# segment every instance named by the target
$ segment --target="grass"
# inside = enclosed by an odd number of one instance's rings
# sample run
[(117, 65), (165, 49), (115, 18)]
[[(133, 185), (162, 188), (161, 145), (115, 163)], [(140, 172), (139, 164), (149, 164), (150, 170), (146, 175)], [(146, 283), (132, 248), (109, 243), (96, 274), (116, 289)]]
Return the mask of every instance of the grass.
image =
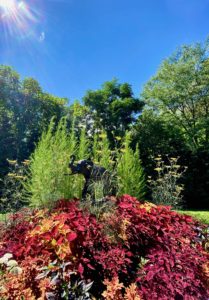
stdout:
[[(208, 224), (209, 226), (209, 211), (183, 211), (179, 210), (176, 212), (183, 214), (189, 215), (196, 219), (205, 224)], [(8, 217), (7, 214), (0, 214), (0, 221), (5, 221), (7, 218)]]
[(178, 211), (179, 213), (189, 215), (196, 219), (205, 224), (208, 224), (209, 226), (209, 211)]
[(0, 223), (2, 221), (6, 221), (8, 216), (8, 214), (0, 214)]

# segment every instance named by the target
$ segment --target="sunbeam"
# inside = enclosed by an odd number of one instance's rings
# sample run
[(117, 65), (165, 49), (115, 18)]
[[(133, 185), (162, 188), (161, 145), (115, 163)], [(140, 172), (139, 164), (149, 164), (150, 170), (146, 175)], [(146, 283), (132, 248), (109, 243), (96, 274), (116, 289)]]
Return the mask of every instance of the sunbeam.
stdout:
[(34, 8), (30, 7), (30, 5), (23, 1), (11, 0), (0, 0), (0, 20), (1, 24), (3, 27), (5, 34), (16, 35), (17, 37), (21, 37), (25, 35), (31, 28), (32, 24), (38, 22), (38, 15)]
[(0, 7), (3, 8), (4, 12), (9, 14), (10, 13), (15, 9), (16, 4), (15, 0), (0, 0)]

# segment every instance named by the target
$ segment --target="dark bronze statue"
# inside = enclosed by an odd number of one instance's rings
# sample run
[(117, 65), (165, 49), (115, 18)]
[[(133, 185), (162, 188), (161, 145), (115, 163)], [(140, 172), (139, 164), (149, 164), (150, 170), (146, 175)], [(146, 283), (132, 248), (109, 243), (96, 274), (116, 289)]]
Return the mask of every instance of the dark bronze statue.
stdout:
[(112, 176), (112, 174), (107, 170), (104, 167), (96, 165), (90, 160), (82, 160), (78, 161), (75, 165), (75, 155), (71, 155), (70, 159), (69, 168), (70, 168), (72, 173), (68, 175), (78, 174), (82, 174), (84, 176), (85, 180), (84, 186), (82, 192), (82, 200), (85, 200), (89, 194), (91, 198), (94, 202), (95, 198), (94, 189), (92, 189), (92, 185), (96, 182), (98, 181), (102, 181), (103, 183), (103, 192), (104, 196), (116, 195), (116, 189), (113, 183)]

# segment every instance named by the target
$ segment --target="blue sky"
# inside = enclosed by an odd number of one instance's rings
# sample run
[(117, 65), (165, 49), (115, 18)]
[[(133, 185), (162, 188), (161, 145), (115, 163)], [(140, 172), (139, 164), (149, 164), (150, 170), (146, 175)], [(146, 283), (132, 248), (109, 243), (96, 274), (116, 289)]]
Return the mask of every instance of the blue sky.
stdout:
[[(156, 71), (163, 59), (171, 55), (176, 48), (183, 44), (190, 44), (198, 41), (203, 42), (209, 34), (209, 0), (80, 0), (27, 0), (18, 2), (18, 7), (23, 4), (27, 5), (27, 12), (17, 24), (7, 16), (7, 24), (4, 19), (0, 17), (0, 64), (12, 65), (23, 77), (33, 77), (39, 81), (44, 90), (58, 96), (67, 97), (72, 101), (76, 98), (80, 100), (87, 89), (98, 89), (104, 81), (110, 80), (116, 77), (121, 82), (127, 82), (132, 85), (135, 95), (138, 96), (144, 84)], [(20, 24), (25, 17), (25, 22), (24, 27)], [(19, 1), (17, 0), (0, 0), (0, 1)], [(6, 26), (10, 28), (10, 32)]]

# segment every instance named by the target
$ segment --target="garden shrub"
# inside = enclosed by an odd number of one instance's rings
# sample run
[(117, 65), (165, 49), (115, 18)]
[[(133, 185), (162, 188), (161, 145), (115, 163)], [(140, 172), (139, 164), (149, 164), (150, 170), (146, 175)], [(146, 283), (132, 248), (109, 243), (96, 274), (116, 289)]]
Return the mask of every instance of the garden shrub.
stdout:
[(28, 179), (25, 185), (25, 193), (29, 202), (32, 207), (49, 207), (58, 199), (64, 197), (74, 197), (75, 191), (77, 191), (77, 187), (75, 184), (75, 178), (72, 176), (66, 176), (65, 174), (69, 173), (68, 165), (69, 163), (70, 155), (74, 153), (76, 148), (76, 141), (73, 127), (70, 133), (67, 131), (66, 120), (64, 117), (59, 123), (56, 129), (54, 119), (52, 119), (47, 131), (43, 133), (41, 138), (35, 150), (30, 159)]
[(118, 191), (118, 195), (126, 193), (131, 194), (142, 200), (145, 193), (145, 180), (143, 170), (139, 156), (139, 150), (137, 146), (135, 151), (131, 149), (130, 144), (131, 141), (129, 132), (127, 132), (122, 143), (121, 149), (111, 150), (106, 132), (95, 133), (92, 139), (86, 135), (86, 128), (82, 128), (79, 138), (76, 135), (76, 131), (74, 125), (74, 120), (70, 131), (68, 131), (66, 118), (62, 118), (56, 128), (54, 119), (52, 119), (47, 131), (43, 133), (41, 138), (35, 150), (30, 159), (29, 169), (27, 179), (24, 185), (24, 196), (32, 207), (52, 207), (56, 201), (61, 198), (72, 198), (74, 197), (81, 198), (84, 179), (82, 175), (76, 174), (73, 176), (68, 176), (71, 172), (68, 166), (70, 160), (70, 156), (74, 154), (77, 161), (83, 159), (91, 159), (95, 164), (103, 166), (110, 172), (111, 176), (109, 177), (108, 186), (110, 186), (110, 190), (105, 192), (103, 187), (107, 185), (103, 180), (97, 181), (92, 184), (91, 188), (94, 192), (96, 199), (101, 199), (106, 195), (111, 193), (110, 191)]
[[(80, 136), (78, 148), (75, 154), (77, 154), (77, 159), (79, 160), (84, 159), (88, 159), (89, 155), (89, 140), (87, 139), (86, 132), (85, 128), (82, 128)], [(74, 182), (74, 189), (71, 189), (71, 194), (73, 191), (74, 195), (72, 196), (76, 197), (81, 198), (82, 194), (83, 184), (84, 186), (84, 177), (81, 175), (78, 174), (73, 176), (75, 177), (73, 178)], [(70, 170), (68, 170), (68, 173), (70, 173)]]
[(79, 295), (85, 299), (127, 299), (143, 300), (156, 299), (175, 300), (182, 299), (193, 300), (200, 299), (205, 300), (209, 298), (208, 282), (209, 278), (208, 265), (209, 259), (204, 240), (199, 234), (205, 231), (205, 226), (200, 224), (189, 216), (181, 215), (164, 206), (159, 206), (149, 203), (141, 203), (135, 198), (127, 195), (111, 199), (115, 206), (114, 213), (106, 212), (98, 219), (86, 210), (79, 207), (79, 201), (74, 198), (70, 201), (60, 200), (52, 210), (25, 210), (14, 215), (9, 228), (5, 228), (1, 225), (0, 257), (8, 253), (12, 254), (22, 272), (18, 275), (11, 274), (8, 270), (2, 269), (0, 296), (4, 299), (43, 299), (74, 299), (75, 295)]
[[(96, 200), (101, 200), (105, 195), (110, 194), (112, 190), (114, 190), (117, 185), (116, 171), (115, 169), (116, 161), (113, 161), (113, 154), (111, 150), (110, 151), (110, 146), (107, 135), (105, 131), (101, 131), (98, 133), (94, 133), (93, 140), (93, 141), (90, 146), (91, 146), (92, 150), (92, 154), (91, 158), (93, 162), (97, 165), (103, 166), (107, 170), (108, 170), (110, 176), (108, 176), (108, 183), (107, 181), (107, 177), (105, 173), (103, 177), (100, 181), (96, 181), (91, 184), (91, 189), (95, 195), (95, 203), (97, 207), (98, 213), (99, 211), (99, 207), (102, 205)], [(94, 209), (93, 207), (89, 207), (90, 209)], [(104, 206), (104, 204), (102, 209), (103, 211)]]
[(141, 164), (138, 145), (137, 146), (135, 151), (132, 150), (130, 146), (131, 140), (130, 132), (126, 132), (120, 151), (118, 151), (117, 164), (117, 172), (118, 182), (119, 192), (118, 190), (119, 195), (125, 194), (129, 194), (134, 196), (139, 199), (143, 199), (145, 192), (145, 185), (146, 187), (143, 169)]
[(0, 212), (5, 213), (16, 211), (22, 207), (23, 207), (25, 203), (23, 199), (23, 195), (24, 183), (27, 177), (27, 171), (29, 163), (29, 160), (26, 160), (21, 163), (20, 163), (16, 160), (11, 160), (7, 159), (9, 166), (9, 172), (5, 175), (3, 180), (0, 179), (2, 183), (2, 188), (0, 194)]
[(161, 155), (159, 155), (155, 158), (156, 164), (155, 172), (157, 172), (157, 176), (154, 180), (149, 176), (148, 180), (152, 194), (152, 198), (153, 202), (157, 204), (170, 205), (174, 208), (178, 209), (182, 207), (183, 203), (183, 197), (182, 193), (184, 189), (184, 185), (180, 181), (181, 178), (187, 167), (183, 167), (178, 163), (179, 159), (178, 157), (173, 157), (169, 158), (168, 156), (166, 157), (167, 163), (163, 160)]

